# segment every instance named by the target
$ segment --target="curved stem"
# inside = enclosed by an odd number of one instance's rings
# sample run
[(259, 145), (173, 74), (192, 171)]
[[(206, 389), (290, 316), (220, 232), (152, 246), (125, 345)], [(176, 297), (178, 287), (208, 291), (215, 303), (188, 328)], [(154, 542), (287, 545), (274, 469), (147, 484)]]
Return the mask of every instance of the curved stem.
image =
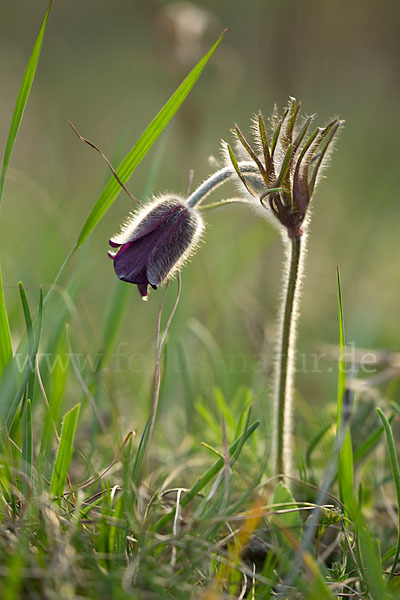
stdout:
[[(227, 166), (214, 173), (203, 182), (189, 197), (186, 202), (186, 205), (191, 208), (195, 207), (197, 205), (209, 195), (214, 190), (232, 177), (237, 177), (237, 173), (233, 166)], [(244, 161), (239, 163), (240, 171), (244, 174), (253, 174), (258, 173), (256, 165), (252, 162), (246, 162)]]
[(288, 265), (279, 334), (279, 344), (275, 376), (274, 405), (275, 415), (273, 448), (275, 465), (275, 474), (285, 476), (289, 475), (291, 459), (291, 421), (293, 386), (296, 329), (297, 315), (297, 307), (299, 296), (301, 279), (302, 257), (305, 244), (305, 237), (289, 239)]

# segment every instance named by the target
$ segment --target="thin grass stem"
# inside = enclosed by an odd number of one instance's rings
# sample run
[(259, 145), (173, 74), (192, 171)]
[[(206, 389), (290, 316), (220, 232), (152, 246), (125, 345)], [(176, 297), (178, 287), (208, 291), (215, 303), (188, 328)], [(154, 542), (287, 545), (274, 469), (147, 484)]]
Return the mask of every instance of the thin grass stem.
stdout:
[(159, 401), (161, 381), (161, 359), (167, 336), (171, 323), (177, 309), (179, 303), (181, 291), (181, 279), (179, 271), (177, 277), (178, 287), (176, 301), (169, 316), (162, 335), (161, 334), (161, 321), (163, 309), (166, 297), (167, 288), (161, 303), (158, 314), (156, 330), (156, 346), (155, 367), (153, 383), (152, 398), (149, 421), (147, 433), (144, 440), (144, 445), (142, 453), (142, 462), (152, 441), (157, 416)]

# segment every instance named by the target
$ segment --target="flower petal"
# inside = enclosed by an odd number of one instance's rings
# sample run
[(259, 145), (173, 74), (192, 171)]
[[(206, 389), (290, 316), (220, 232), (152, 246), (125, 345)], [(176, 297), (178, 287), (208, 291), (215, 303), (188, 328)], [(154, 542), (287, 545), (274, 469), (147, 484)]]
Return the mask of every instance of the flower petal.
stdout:
[(114, 259), (114, 269), (116, 274), (121, 280), (137, 284), (141, 283), (143, 284), (148, 283), (146, 273), (146, 264), (148, 256), (148, 249), (141, 244), (130, 242), (123, 245), (115, 256)]
[(137, 215), (132, 216), (125, 224), (120, 232), (111, 238), (110, 245), (119, 246), (146, 236), (162, 225), (175, 211), (183, 206), (183, 202), (180, 198), (168, 197), (161, 201), (150, 202), (145, 208), (139, 211)]
[(202, 223), (197, 214), (184, 207), (176, 217), (170, 220), (169, 226), (158, 240), (149, 258), (147, 265), (147, 276), (148, 280), (151, 285), (159, 285), (169, 274), (174, 268), (179, 266), (185, 255), (189, 254), (195, 244), (198, 240), (202, 227)]
[(148, 288), (147, 284), (138, 284), (137, 286), (142, 298), (142, 299), (146, 301), (148, 299), (148, 295), (147, 288)]

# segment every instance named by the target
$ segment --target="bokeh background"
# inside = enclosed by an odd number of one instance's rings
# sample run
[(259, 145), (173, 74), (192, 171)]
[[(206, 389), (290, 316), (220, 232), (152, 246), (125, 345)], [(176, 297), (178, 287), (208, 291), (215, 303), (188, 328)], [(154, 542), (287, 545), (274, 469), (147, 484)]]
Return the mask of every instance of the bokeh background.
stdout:
[[(164, 190), (185, 193), (191, 168), (197, 185), (211, 172), (209, 156), (219, 157), (221, 138), (228, 139), (235, 121), (248, 134), (250, 118), (259, 108), (268, 117), (275, 102), (282, 108), (290, 95), (302, 100), (304, 114), (316, 113), (318, 125), (337, 115), (346, 120), (331, 159), (331, 164), (313, 199), (313, 215), (299, 330), (300, 370), (297, 381), (297, 427), (330, 418), (326, 407), (335, 406), (336, 362), (322, 359), (315, 370), (313, 355), (338, 339), (336, 264), (341, 269), (347, 341), (368, 349), (399, 349), (400, 332), (399, 305), (400, 274), (399, 205), (399, 4), (393, 0), (318, 2), (314, 0), (228, 0), (192, 2), (122, 0), (55, 1), (51, 11), (38, 70), (11, 162), (0, 218), (0, 248), (5, 290), (15, 347), (24, 330), (17, 285), (22, 280), (34, 305), (40, 285), (49, 287), (110, 174), (99, 156), (76, 138), (67, 124), (71, 121), (117, 165), (179, 83), (226, 26), (228, 33), (181, 109), (135, 172), (128, 187), (139, 198)], [(251, 385), (262, 413), (268, 410), (264, 389), (270, 385), (275, 326), (280, 290), (282, 251), (280, 238), (270, 225), (240, 205), (207, 212), (207, 229), (203, 245), (182, 274), (182, 298), (171, 332), (162, 402), (163, 432), (176, 431), (176, 424), (188, 427), (196, 416), (191, 407), (200, 393), (213, 404), (213, 385), (220, 385), (229, 401), (240, 387)], [(162, 292), (152, 293), (147, 304), (142, 303), (135, 287), (117, 282), (107, 255), (107, 241), (133, 206), (123, 192), (68, 268), (61, 281), (63, 298), (70, 297), (71, 348), (93, 361), (102, 348), (102, 330), (108, 304), (117, 284), (129, 289), (124, 315), (111, 354), (104, 363), (100, 403), (105, 411), (115, 407), (126, 429), (143, 427), (151, 384), (155, 325)], [(0, 25), (0, 145), (4, 148), (16, 96), (47, 2), (17, 0), (2, 3)], [(63, 301), (55, 300), (47, 311), (42, 352), (62, 310)], [(64, 399), (72, 405), (81, 399), (82, 388), (71, 371)], [(233, 195), (228, 185), (213, 196), (215, 200)], [(91, 384), (91, 364), (82, 370), (84, 379)], [(172, 304), (176, 284), (171, 284), (167, 306)]]

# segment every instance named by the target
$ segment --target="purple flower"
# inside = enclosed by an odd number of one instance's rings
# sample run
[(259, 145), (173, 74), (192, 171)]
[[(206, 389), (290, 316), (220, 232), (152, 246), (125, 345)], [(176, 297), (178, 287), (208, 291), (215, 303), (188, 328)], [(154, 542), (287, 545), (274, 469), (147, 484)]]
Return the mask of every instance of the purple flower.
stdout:
[(199, 241), (203, 228), (203, 222), (199, 213), (194, 209), (186, 206), (183, 198), (170, 195), (165, 195), (153, 201), (130, 217), (122, 228), (120, 233), (111, 238), (109, 243), (114, 248), (120, 248), (115, 252), (108, 251), (109, 256), (113, 259), (115, 272), (120, 279), (127, 282), (136, 284), (143, 299), (147, 299), (148, 284), (155, 290), (166, 279), (170, 277), (181, 267), (183, 263), (193, 252)]

